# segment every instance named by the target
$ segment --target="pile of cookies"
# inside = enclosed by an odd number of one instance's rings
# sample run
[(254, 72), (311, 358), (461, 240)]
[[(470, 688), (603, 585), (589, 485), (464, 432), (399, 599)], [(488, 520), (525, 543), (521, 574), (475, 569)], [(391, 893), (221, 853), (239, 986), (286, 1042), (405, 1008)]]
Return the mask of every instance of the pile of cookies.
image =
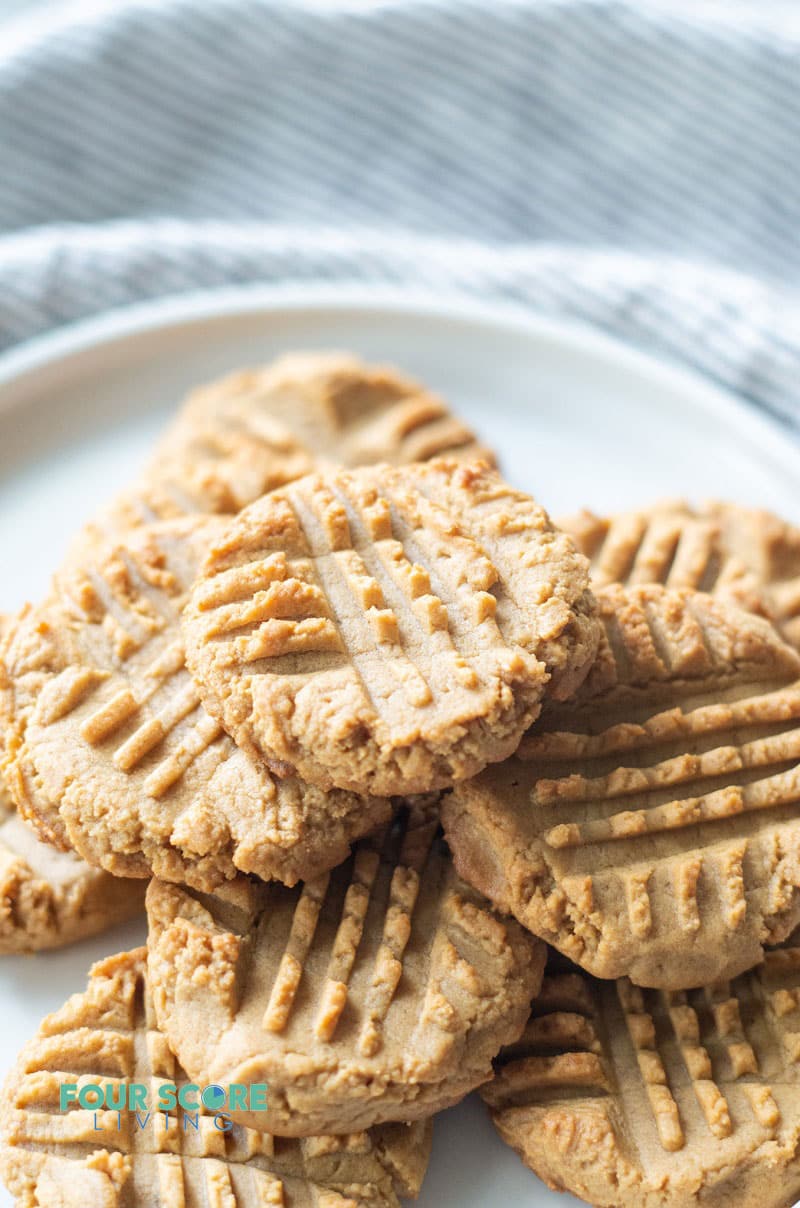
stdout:
[[(46, 1020), (21, 1055), (3, 1093), (0, 1170), (22, 1208), (389, 1206), (420, 1191), (435, 1114), (479, 1087), (499, 1133), (543, 1180), (597, 1205), (790, 1205), (800, 1193), (800, 947), (791, 936), (800, 923), (800, 531), (766, 514), (721, 504), (694, 511), (679, 502), (605, 520), (587, 513), (554, 524), (534, 499), (504, 482), (492, 455), (435, 395), (394, 373), (341, 356), (292, 356), (190, 395), (137, 481), (75, 537), (44, 601), (5, 621), (0, 656), (3, 780), (1, 948), (30, 951), (83, 937), (139, 909), (147, 885), (148, 946), (95, 965), (87, 989)], [(192, 1128), (176, 1109), (146, 1128), (126, 1113), (61, 1101), (66, 1083), (210, 1088)], [(267, 1108), (232, 1089), (267, 1085)]]

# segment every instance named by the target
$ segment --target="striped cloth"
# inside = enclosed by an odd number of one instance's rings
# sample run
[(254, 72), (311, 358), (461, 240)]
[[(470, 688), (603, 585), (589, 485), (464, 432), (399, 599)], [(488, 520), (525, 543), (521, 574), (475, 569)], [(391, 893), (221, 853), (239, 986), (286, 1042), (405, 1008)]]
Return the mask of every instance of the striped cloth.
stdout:
[(575, 317), (691, 365), (773, 411), (800, 420), (800, 9), (793, 0), (450, 0), (83, 0), (0, 29), (0, 347), (110, 307), (171, 293), (245, 282), (362, 284), (510, 299), (549, 315)]

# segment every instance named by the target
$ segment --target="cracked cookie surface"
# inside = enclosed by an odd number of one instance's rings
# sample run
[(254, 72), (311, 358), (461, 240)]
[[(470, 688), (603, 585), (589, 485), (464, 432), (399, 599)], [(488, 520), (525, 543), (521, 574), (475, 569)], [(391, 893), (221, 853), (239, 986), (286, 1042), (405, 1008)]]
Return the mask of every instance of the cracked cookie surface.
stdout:
[(230, 521), (213, 546), (183, 616), (187, 659), (208, 710), (219, 719), (241, 748), (264, 760), (279, 774), (295, 773), (311, 784), (385, 794), (410, 794), (445, 788), (511, 753), (547, 695), (565, 698), (579, 685), (595, 654), (599, 633), (584, 560), (531, 497), (510, 487), (486, 463), (432, 462), (397, 468), (383, 466), (311, 476), (262, 498)]
[(800, 659), (767, 622), (704, 594), (653, 587), (600, 589), (598, 598), (605, 634), (596, 663), (572, 703), (548, 705), (513, 757), (454, 790), (442, 803), (443, 824), (459, 873), (503, 909), (598, 977), (628, 976), (640, 984), (679, 989), (738, 973), (759, 961), (764, 944), (781, 942), (800, 918)]

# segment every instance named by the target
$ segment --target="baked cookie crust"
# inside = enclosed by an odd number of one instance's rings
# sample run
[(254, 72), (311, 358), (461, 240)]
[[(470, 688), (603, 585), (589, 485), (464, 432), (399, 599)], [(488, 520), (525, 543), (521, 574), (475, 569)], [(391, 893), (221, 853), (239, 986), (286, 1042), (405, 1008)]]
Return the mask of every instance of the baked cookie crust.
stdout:
[(739, 973), (760, 961), (764, 945), (784, 940), (800, 918), (800, 659), (768, 623), (704, 594), (653, 587), (600, 589), (598, 599), (606, 633), (595, 665), (572, 703), (549, 706), (511, 759), (457, 788), (442, 803), (443, 826), (459, 873), (495, 903), (598, 977), (629, 976), (639, 984), (679, 990)]
[(697, 1208), (784, 1208), (800, 1196), (800, 1075), (797, 1062), (800, 1019), (800, 948), (768, 952), (762, 965), (730, 981), (713, 981), (703, 989), (686, 992), (643, 990), (626, 980), (599, 981), (565, 963), (552, 960), (522, 1039), (498, 1057), (496, 1079), (481, 1090), (499, 1134), (553, 1190), (567, 1191), (600, 1208)]
[(148, 891), (149, 978), (159, 1024), (184, 1067), (195, 1080), (269, 1083), (269, 1107), (264, 1114), (236, 1113), (244, 1124), (283, 1135), (352, 1131), (390, 1120), (417, 1120), (453, 1104), (490, 1076), (492, 1057), (521, 1031), (541, 979), (545, 948), (512, 920), (500, 920), (477, 894), (457, 879), (443, 843), (436, 836), (439, 820), (427, 810), (413, 808), (384, 831), (359, 844), (352, 859), (325, 877), (293, 890), (242, 879), (211, 897), (153, 880)]
[(291, 778), (276, 778), (240, 750), (204, 708), (185, 661), (179, 621), (187, 591), (210, 544), (218, 518), (192, 517), (138, 529), (112, 543), (84, 539), (79, 559), (73, 551), (44, 605), (26, 611), (13, 627), (0, 656), (0, 705), (8, 730), (8, 777), (18, 807), (52, 840), (75, 849), (86, 861), (120, 876), (145, 877), (154, 874), (209, 890), (240, 871), (291, 882), (318, 874), (345, 858), (353, 841), (389, 817), (393, 806), (387, 798), (361, 797), (338, 789), (328, 793)]
[(629, 585), (651, 583), (702, 590), (771, 618), (789, 642), (800, 650), (800, 529), (765, 510), (714, 501), (695, 508), (682, 501), (665, 501), (647, 509), (633, 510), (604, 519), (587, 510), (558, 522), (592, 561), (592, 583), (598, 587), (617, 582)]
[[(0, 1171), (19, 1208), (171, 1208), (184, 1204), (211, 1204), (234, 1208), (274, 1205), (299, 1208), (399, 1208), (399, 1196), (417, 1197), (432, 1144), (430, 1120), (410, 1125), (390, 1125), (345, 1136), (320, 1136), (291, 1141), (234, 1125), (223, 1131), (215, 1126), (213, 1112), (201, 1110), (196, 1126), (182, 1127), (178, 1110), (169, 1112), (169, 1123), (153, 1107), (165, 1082), (179, 1087), (188, 1082), (157, 1026), (146, 977), (145, 949), (113, 955), (92, 968), (86, 992), (74, 995), (62, 1009), (47, 1017), (22, 1053), (4, 1089), (0, 1114)], [(154, 1118), (139, 1128), (130, 1111), (86, 1110), (73, 1103), (65, 1114), (59, 1104), (61, 1083), (73, 1081), (82, 1085), (146, 1084)]]
[(547, 695), (565, 699), (578, 687), (594, 656), (599, 636), (585, 560), (530, 497), (508, 486), (489, 465), (439, 460), (395, 469), (383, 466), (311, 476), (263, 498), (231, 520), (212, 548), (182, 617), (188, 662), (208, 710), (219, 719), (241, 748), (282, 775), (295, 774), (318, 787), (397, 795), (443, 789), (512, 753)]
[(480, 456), (494, 463), (494, 455), (439, 397), (417, 382), (388, 367), (371, 365), (345, 353), (292, 353), (263, 368), (236, 372), (192, 392), (158, 443), (139, 480), (106, 511), (100, 521), (113, 531), (197, 512), (234, 513), (267, 492), (323, 466), (387, 463), (398, 465), (444, 455), (466, 461)]
[[(62, 852), (40, 839), (34, 830), (19, 817), (3, 776), (4, 744), (0, 731), (0, 955), (31, 952), (60, 947), (101, 932), (144, 909), (144, 886), (130, 882), (121, 884), (109, 875), (91, 867), (71, 852)], [(0, 642), (8, 629), (9, 619), (0, 615)]]

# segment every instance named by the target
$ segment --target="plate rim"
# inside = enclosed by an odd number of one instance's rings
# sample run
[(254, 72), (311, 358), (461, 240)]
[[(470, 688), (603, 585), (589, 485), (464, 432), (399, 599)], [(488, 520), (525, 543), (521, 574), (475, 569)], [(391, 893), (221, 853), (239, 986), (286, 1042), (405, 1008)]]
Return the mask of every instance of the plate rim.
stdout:
[(0, 353), (0, 416), (25, 401), (19, 396), (34, 386), (37, 375), (107, 355), (115, 346), (151, 336), (219, 320), (308, 312), (374, 313), (478, 325), (555, 345), (572, 355), (585, 356), (690, 400), (711, 416), (726, 423), (734, 419), (744, 437), (756, 441), (762, 451), (793, 473), (800, 471), (800, 443), (777, 417), (691, 368), (650, 351), (637, 348), (591, 324), (577, 319), (553, 317), (511, 301), (474, 298), (466, 294), (355, 285), (259, 283), (168, 294), (147, 301), (111, 308), (44, 333)]
[[(649, 383), (681, 397), (721, 423), (731, 423), (743, 440), (751, 440), (755, 447), (754, 456), (768, 459), (796, 477), (800, 472), (800, 445), (772, 414), (758, 411), (738, 396), (688, 368), (634, 347), (584, 322), (555, 319), (513, 303), (481, 301), (462, 296), (357, 287), (326, 286), (294, 287), (261, 285), (232, 287), (165, 296), (149, 302), (115, 308), (38, 336), (0, 355), (0, 426), (44, 390), (53, 388), (53, 399), (46, 398), (47, 408), (57, 399), (57, 375), (62, 367), (70, 380), (82, 370), (101, 373), (115, 346), (223, 318), (268, 316), (282, 313), (374, 313), (480, 324), (490, 331), (511, 333), (554, 345), (571, 356), (588, 356), (617, 372), (629, 375), (642, 384), (642, 406), (647, 405), (646, 388)], [(481, 1163), (490, 1168), (502, 1195), (509, 1186), (515, 1204), (551, 1203), (545, 1184), (525, 1170), (508, 1146), (491, 1152), (462, 1114), (458, 1130), (480, 1143)], [(441, 1138), (438, 1148), (437, 1175), (458, 1157), (447, 1153)], [(57, 953), (73, 961), (82, 945)], [(83, 972), (72, 979), (79, 993), (86, 982)], [(0, 1188), (0, 1202), (12, 1198)]]

